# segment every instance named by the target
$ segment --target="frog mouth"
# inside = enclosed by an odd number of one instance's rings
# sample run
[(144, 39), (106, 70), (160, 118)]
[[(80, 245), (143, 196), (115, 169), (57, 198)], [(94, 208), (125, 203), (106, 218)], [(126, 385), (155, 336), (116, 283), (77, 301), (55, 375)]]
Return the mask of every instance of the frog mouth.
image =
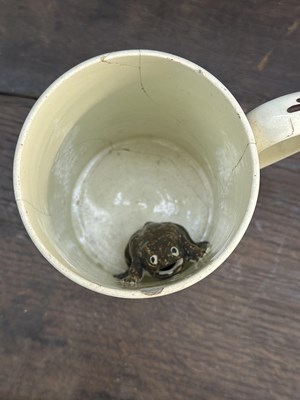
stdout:
[(167, 266), (163, 268), (156, 272), (160, 276), (169, 276), (173, 274), (177, 269), (182, 266), (183, 262), (183, 258), (181, 258), (174, 263), (170, 264)]

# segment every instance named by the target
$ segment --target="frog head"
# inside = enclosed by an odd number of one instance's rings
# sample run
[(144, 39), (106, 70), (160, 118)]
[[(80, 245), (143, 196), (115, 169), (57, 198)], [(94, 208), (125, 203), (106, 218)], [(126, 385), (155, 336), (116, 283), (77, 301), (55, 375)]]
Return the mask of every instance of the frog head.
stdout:
[(170, 238), (159, 238), (161, 239), (150, 242), (145, 243), (142, 250), (144, 265), (145, 269), (152, 275), (156, 277), (161, 279), (170, 277), (174, 275), (179, 272), (182, 268), (184, 261), (184, 252), (180, 242)]

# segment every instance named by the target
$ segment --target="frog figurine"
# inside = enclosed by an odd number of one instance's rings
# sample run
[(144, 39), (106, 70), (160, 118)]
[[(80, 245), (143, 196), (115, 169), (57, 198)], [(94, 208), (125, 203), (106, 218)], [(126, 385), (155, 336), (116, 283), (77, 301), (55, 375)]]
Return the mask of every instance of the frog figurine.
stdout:
[(202, 258), (208, 251), (209, 245), (207, 241), (196, 243), (192, 240), (186, 229), (179, 224), (168, 222), (154, 223), (156, 222), (147, 222), (144, 226), (133, 234), (130, 238), (125, 250), (125, 257), (128, 268), (126, 272), (114, 276), (125, 283), (134, 284), (138, 283), (143, 277), (145, 269), (154, 277), (160, 279), (166, 279), (180, 272), (186, 262), (191, 261), (195, 262)]

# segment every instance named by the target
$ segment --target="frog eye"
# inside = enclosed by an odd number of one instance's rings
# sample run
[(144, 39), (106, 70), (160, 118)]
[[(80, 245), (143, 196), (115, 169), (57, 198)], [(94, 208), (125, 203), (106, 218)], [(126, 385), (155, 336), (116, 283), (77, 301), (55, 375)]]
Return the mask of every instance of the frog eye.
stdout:
[(171, 253), (176, 256), (180, 255), (179, 254), (179, 250), (174, 246), (172, 247), (171, 248)]
[(158, 263), (158, 259), (157, 255), (152, 255), (150, 258), (150, 263), (154, 265), (156, 265)]

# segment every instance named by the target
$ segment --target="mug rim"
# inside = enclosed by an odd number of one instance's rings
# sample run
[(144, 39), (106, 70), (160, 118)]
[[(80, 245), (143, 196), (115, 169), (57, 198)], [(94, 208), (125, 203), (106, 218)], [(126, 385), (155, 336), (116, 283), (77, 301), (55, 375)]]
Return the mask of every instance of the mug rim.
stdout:
[(93, 291), (115, 297), (126, 298), (142, 298), (157, 297), (177, 292), (189, 287), (203, 279), (215, 270), (227, 259), (237, 246), (245, 233), (251, 220), (256, 206), (259, 188), (260, 172), (258, 154), (256, 146), (248, 146), (252, 162), (253, 170), (251, 193), (249, 197), (248, 207), (245, 213), (241, 224), (226, 249), (214, 260), (209, 264), (209, 270), (204, 273), (202, 268), (190, 276), (178, 281), (166, 283), (165, 286), (149, 288), (110, 288), (90, 281), (78, 273), (67, 268), (55, 257), (46, 248), (36, 233), (26, 212), (24, 202), (22, 199), (21, 191), (20, 173), (22, 152), (26, 136), (30, 134), (30, 127), (32, 121), (39, 110), (55, 90), (68, 79), (82, 70), (100, 61), (129, 56), (150, 56), (175, 61), (188, 68), (199, 72), (223, 93), (234, 109), (241, 121), (249, 144), (255, 144), (255, 139), (249, 122), (239, 103), (228, 89), (213, 75), (202, 67), (184, 58), (169, 53), (153, 50), (147, 50), (137, 49), (135, 50), (125, 50), (112, 52), (93, 57), (78, 64), (61, 75), (45, 90), (34, 104), (25, 120), (20, 133), (15, 151), (13, 169), (13, 179), (14, 193), (17, 205), (22, 221), (29, 236), (37, 248), (47, 261), (65, 276), (74, 282), (84, 287)]

